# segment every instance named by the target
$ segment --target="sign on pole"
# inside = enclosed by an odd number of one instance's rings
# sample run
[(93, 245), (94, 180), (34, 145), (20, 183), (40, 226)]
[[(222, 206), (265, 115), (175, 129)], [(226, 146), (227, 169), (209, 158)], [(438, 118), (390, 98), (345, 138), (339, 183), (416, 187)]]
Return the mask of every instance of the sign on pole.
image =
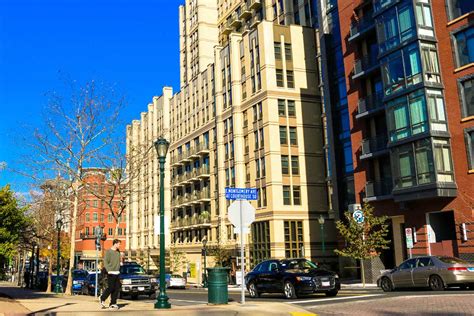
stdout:
[(255, 219), (255, 209), (247, 200), (258, 200), (258, 191), (254, 188), (225, 188), (225, 195), (227, 200), (239, 200), (232, 203), (228, 209), (228, 218), (235, 228), (240, 237), (241, 248), (240, 251), (240, 265), (241, 269), (239, 278), (241, 283), (241, 303), (245, 305), (245, 288), (244, 290), (245, 283), (244, 279), (245, 275), (244, 266), (244, 242), (245, 234), (249, 232), (249, 226)]
[(413, 239), (413, 233), (412, 228), (405, 228), (406, 246), (410, 251), (410, 258), (411, 256), (411, 250), (414, 246)]
[(257, 200), (258, 198), (257, 188), (231, 188), (227, 187), (226, 189), (225, 187), (225, 195), (227, 200)]
[(362, 224), (364, 222), (365, 218), (363, 212), (360, 210), (355, 210), (352, 216), (353, 216), (354, 219), (357, 223)]

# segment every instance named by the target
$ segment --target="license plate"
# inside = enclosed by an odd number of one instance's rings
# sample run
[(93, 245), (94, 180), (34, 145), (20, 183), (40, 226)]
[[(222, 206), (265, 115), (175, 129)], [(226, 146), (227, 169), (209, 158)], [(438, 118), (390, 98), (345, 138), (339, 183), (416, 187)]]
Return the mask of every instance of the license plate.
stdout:
[(143, 287), (138, 287), (139, 292), (140, 291), (144, 291), (146, 289)]
[(330, 282), (328, 281), (322, 281), (322, 286), (330, 286)]
[(471, 272), (474, 272), (474, 267), (468, 267), (467, 270)]

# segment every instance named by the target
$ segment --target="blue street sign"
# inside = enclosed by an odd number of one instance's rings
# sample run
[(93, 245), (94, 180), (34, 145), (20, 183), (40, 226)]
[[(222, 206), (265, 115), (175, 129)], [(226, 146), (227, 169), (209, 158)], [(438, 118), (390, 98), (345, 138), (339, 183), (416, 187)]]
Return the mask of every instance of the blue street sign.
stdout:
[(354, 220), (358, 223), (360, 224), (364, 222), (365, 218), (363, 212), (360, 210), (356, 210), (355, 212), (354, 210), (353, 216)]
[(231, 188), (227, 187), (226, 189), (225, 187), (225, 195), (227, 200), (257, 200), (258, 198), (258, 193), (256, 188)]

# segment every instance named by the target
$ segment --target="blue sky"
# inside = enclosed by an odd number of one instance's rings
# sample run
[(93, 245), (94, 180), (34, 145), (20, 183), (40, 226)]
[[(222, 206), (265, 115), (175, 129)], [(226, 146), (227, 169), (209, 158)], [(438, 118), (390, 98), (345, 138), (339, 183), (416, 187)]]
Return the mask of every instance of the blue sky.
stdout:
[[(126, 122), (139, 118), (141, 111), (145, 111), (153, 96), (160, 94), (163, 85), (172, 86), (176, 92), (179, 87), (179, 58), (178, 7), (183, 1), (173, 0), (11, 0), (0, 0), (0, 161), (6, 161), (11, 168), (20, 168), (18, 157), (29, 152), (17, 142), (23, 126), (37, 127), (41, 121), (40, 114), (46, 103), (45, 92), (61, 89), (64, 78), (80, 81), (101, 80), (114, 85), (127, 97), (128, 105), (121, 118)], [(10, 183), (14, 190), (22, 192), (29, 190), (26, 179), (11, 171), (0, 171), (0, 186)]]

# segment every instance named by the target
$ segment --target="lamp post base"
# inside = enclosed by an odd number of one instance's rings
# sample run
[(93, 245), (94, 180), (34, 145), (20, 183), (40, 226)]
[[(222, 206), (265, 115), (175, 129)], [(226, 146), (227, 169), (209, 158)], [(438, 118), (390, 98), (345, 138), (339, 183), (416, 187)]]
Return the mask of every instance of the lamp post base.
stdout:
[(155, 309), (169, 309), (171, 308), (171, 304), (168, 302), (169, 298), (168, 297), (166, 294), (160, 293), (160, 294), (157, 299), (154, 306)]

